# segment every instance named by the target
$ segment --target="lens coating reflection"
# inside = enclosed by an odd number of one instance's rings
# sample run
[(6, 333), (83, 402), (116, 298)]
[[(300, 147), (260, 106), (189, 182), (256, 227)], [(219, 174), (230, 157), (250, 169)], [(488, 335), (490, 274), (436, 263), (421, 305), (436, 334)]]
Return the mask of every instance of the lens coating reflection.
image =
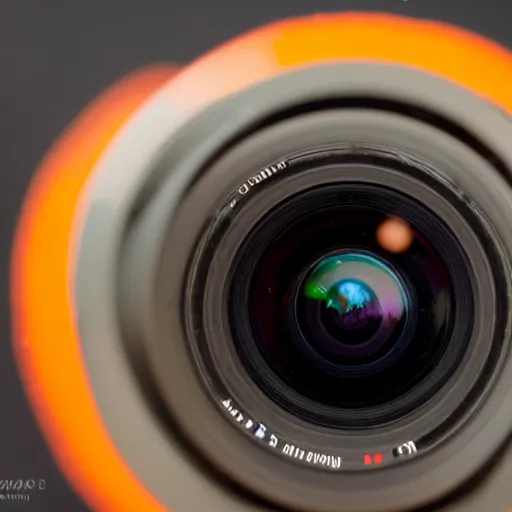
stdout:
[(359, 358), (365, 358), (381, 352), (400, 336), (403, 328), (401, 321), (406, 314), (408, 298), (397, 274), (385, 263), (377, 258), (365, 254), (348, 253), (325, 257), (316, 265), (302, 287), (302, 291), (307, 300), (299, 302), (298, 319), (308, 323), (306, 338), (313, 339), (317, 348), (331, 354), (353, 358), (357, 364)]

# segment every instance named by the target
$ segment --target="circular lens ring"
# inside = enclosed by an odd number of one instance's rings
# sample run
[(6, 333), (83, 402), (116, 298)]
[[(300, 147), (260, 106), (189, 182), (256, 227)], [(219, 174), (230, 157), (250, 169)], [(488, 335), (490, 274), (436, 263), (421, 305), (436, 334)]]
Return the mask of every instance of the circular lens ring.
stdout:
[[(203, 304), (208, 305), (203, 312), (205, 325), (203, 329), (214, 342), (210, 347), (214, 365), (206, 371), (211, 372), (213, 367), (217, 368), (218, 375), (238, 403), (248, 403), (253, 394), (250, 390), (253, 381), (232, 366), (240, 364), (230, 332), (230, 324), (224, 308), (229, 293), (232, 304), (245, 304), (247, 289), (242, 280), (242, 289), (238, 292), (223, 290), (221, 283), (229, 283), (234, 263), (233, 254), (237, 255), (244, 266), (239, 275), (244, 275), (253, 265), (252, 260), (257, 258), (263, 244), (261, 239), (257, 241), (255, 247), (244, 255), (237, 252), (249, 230), (258, 225), (265, 211), (288, 194), (293, 196), (303, 189), (309, 189), (313, 174), (317, 185), (321, 183), (331, 184), (338, 178), (340, 170), (339, 166), (331, 166), (323, 171), (316, 168), (298, 175), (286, 182), (274, 183), (271, 189), (253, 199), (254, 207), (239, 212), (215, 258), (219, 263), (214, 265), (208, 279), (200, 278), (201, 287), (207, 286), (201, 295)], [(403, 187), (412, 194), (417, 194), (430, 201), (439, 209), (452, 216), (452, 222), (460, 236), (466, 235), (466, 240), (473, 246), (472, 261), (476, 263), (483, 257), (483, 249), (470, 240), (474, 237), (460, 215), (436, 193), (426, 189), (424, 184), (382, 167), (366, 167), (362, 165), (350, 164), (343, 172), (347, 181), (366, 180), (373, 185), (379, 183), (398, 188)], [(319, 424), (330, 425), (343, 417), (357, 425), (359, 416), (365, 427), (369, 419), (359, 410), (355, 412), (345, 408), (341, 414), (334, 408), (315, 404), (288, 388), (285, 394), (275, 392), (283, 388), (281, 381), (274, 376), (273, 372), (263, 371), (266, 381), (258, 380), (269, 394), (288, 410), (304, 410), (307, 417), (315, 410)], [(466, 381), (458, 383), (458, 396), (453, 403), (462, 403), (478, 372), (478, 364), (473, 356), (474, 368), (466, 373)], [(387, 205), (391, 202), (399, 215), (410, 209), (401, 193), (395, 193), (392, 200), (383, 194), (374, 196), (375, 200)], [(257, 366), (268, 367), (255, 345), (251, 343), (245, 347), (251, 351), (245, 361), (252, 365), (257, 375), (260, 371)], [(454, 351), (456, 346), (449, 346), (443, 357), (439, 362), (439, 366), (450, 364), (453, 370), (454, 360), (461, 357), (460, 353)], [(256, 417), (268, 419), (271, 409), (269, 405), (263, 408), (264, 398), (260, 396), (258, 403), (251, 403), (251, 409), (259, 412)], [(452, 261), (451, 278), (463, 283), (467, 280), (463, 265), (456, 265)], [(449, 233), (443, 237), (443, 231), (439, 232), (442, 250), (453, 249), (452, 239)], [(485, 360), (486, 345), (478, 348), (473, 337), (468, 353), (480, 353)], [(472, 311), (463, 292), (458, 298), (463, 309)], [(251, 321), (242, 319), (247, 310), (243, 308), (237, 314), (242, 317), (240, 324), (245, 330)], [(422, 415), (422, 429), (425, 434), (433, 425)], [(237, 333), (245, 343), (252, 339), (250, 331)], [(432, 411), (431, 415), (437, 424), (447, 415)], [(316, 440), (314, 444), (321, 442), (311, 433), (303, 432), (297, 436)], [(399, 420), (394, 430), (408, 424), (411, 418)], [(375, 407), (372, 414), (387, 413), (387, 407)], [(236, 384), (227, 385), (227, 380), (236, 372)], [(461, 379), (461, 371), (455, 371), (450, 380)], [(199, 342), (202, 348), (208, 347), (208, 340), (204, 338)], [(428, 223), (428, 216), (417, 218), (420, 226), (422, 221)], [(460, 336), (466, 337), (465, 326), (461, 324)], [(409, 433), (411, 439), (419, 437), (419, 430), (415, 426), (416, 435)], [(365, 431), (363, 440), (368, 447), (367, 437), (369, 433)], [(484, 293), (489, 296), (494, 292), (489, 288)], [(403, 398), (400, 407), (409, 405)], [(207, 261), (211, 261), (213, 254), (205, 256)], [(351, 442), (357, 441), (357, 436), (350, 436)], [(430, 385), (428, 381), (423, 383), (424, 388)], [(475, 328), (479, 329), (477, 316)], [(291, 422), (296, 423), (295, 419), (287, 418)], [(463, 262), (464, 255), (458, 252)]]

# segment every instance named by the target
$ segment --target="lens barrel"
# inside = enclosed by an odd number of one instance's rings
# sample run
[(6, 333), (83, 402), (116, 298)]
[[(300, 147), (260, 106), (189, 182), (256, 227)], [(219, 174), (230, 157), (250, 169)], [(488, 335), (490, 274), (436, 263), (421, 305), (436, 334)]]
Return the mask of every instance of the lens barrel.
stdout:
[[(187, 451), (212, 473), (252, 498), (289, 509), (346, 512), (406, 510), (446, 497), (476, 474), (505, 443), (512, 424), (510, 417), (509, 297), (512, 242), (503, 212), (512, 203), (507, 178), (510, 154), (503, 129), (509, 121), (491, 105), (438, 78), (394, 66), (346, 65), (300, 70), (230, 98), (191, 120), (155, 169), (153, 182), (136, 201), (126, 236), (119, 294), (128, 355), (162, 422), (179, 434)], [(230, 119), (229, 129), (214, 130)], [(176, 171), (163, 180), (170, 165)]]

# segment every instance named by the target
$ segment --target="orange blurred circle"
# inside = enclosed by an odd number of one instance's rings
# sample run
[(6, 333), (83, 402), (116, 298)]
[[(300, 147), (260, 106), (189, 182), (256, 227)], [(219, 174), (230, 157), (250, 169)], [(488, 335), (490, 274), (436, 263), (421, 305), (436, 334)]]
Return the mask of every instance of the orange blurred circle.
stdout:
[(409, 224), (399, 219), (390, 218), (380, 224), (377, 230), (377, 239), (380, 245), (389, 252), (398, 253), (406, 251), (411, 245), (413, 241), (414, 235), (413, 231)]

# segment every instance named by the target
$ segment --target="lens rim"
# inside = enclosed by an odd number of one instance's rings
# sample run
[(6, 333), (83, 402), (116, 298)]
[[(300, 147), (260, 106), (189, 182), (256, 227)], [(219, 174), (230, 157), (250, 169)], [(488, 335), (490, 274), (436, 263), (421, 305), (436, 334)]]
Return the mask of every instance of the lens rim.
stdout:
[[(389, 454), (396, 445), (425, 436), (437, 427), (441, 418), (447, 420), (445, 409), (448, 403), (461, 404), (466, 393), (474, 384), (473, 378), (478, 374), (478, 357), (486, 358), (488, 348), (480, 339), (492, 338), (491, 324), (484, 325), (485, 320), (493, 317), (491, 310), (476, 312), (475, 329), (469, 349), (464, 358), (464, 364), (468, 364), (465, 382), (459, 382), (456, 397), (454, 388), (445, 390), (446, 394), (440, 393), (428, 414), (421, 410), (395, 423), (392, 429), (384, 428), (366, 429), (359, 435), (355, 432), (334, 435), (333, 431), (317, 429), (313, 432), (311, 426), (274, 406), (269, 398), (254, 388), (254, 384), (242, 370), (230, 332), (229, 322), (224, 305), (228, 302), (230, 277), (233, 265), (233, 258), (244, 240), (244, 235), (256, 226), (260, 220), (277, 201), (310, 187), (312, 175), (317, 185), (334, 183), (339, 177), (340, 167), (328, 166), (322, 170), (316, 168), (273, 184), (270, 190), (253, 197), (249, 208), (240, 210), (218, 250), (208, 276), (199, 278), (204, 290), (201, 296), (204, 306), (204, 330), (216, 343), (210, 347), (213, 367), (218, 369), (218, 376), (237, 404), (247, 404), (244, 409), (251, 416), (265, 420), (276, 433), (295, 444), (306, 445), (310, 451), (332, 453), (343, 456), (345, 460), (356, 461), (358, 455), (370, 452)], [(425, 199), (441, 216), (452, 217), (452, 228), (463, 240), (474, 264), (479, 264), (484, 270), (487, 263), (481, 245), (477, 244), (461, 215), (435, 192), (425, 188), (423, 183), (383, 166), (373, 167), (352, 164), (342, 171), (347, 181), (357, 181), (404, 189), (411, 196)], [(328, 114), (319, 114), (317, 125), (313, 115), (301, 120), (300, 127), (305, 131), (313, 125), (317, 133), (322, 132), (321, 125), (335, 133), (336, 114), (332, 115), (330, 124)], [(477, 276), (476, 286), (481, 295), (490, 297), (489, 301), (479, 307), (493, 305), (495, 292), (490, 285), (493, 279), (485, 274)], [(308, 411), (312, 409), (304, 397), (288, 389), (291, 399), (279, 394), (279, 401), (286, 401), (288, 411), (296, 407)], [(336, 418), (336, 408), (317, 406), (320, 414)], [(279, 389), (279, 381), (268, 375), (268, 388)], [(451, 361), (456, 346), (450, 346), (442, 361)], [(375, 121), (375, 115), (360, 113), (368, 124)], [(262, 145), (266, 145), (276, 138), (276, 127)], [(347, 471), (362, 469), (362, 463), (348, 466)], [(250, 357), (263, 364), (262, 357), (252, 351)], [(361, 412), (353, 413), (349, 410), (343, 410), (347, 417), (359, 416)], [(208, 346), (207, 340), (203, 338), (196, 342), (203, 348)], [(292, 133), (286, 141), (292, 144), (298, 133)], [(452, 382), (461, 376), (460, 368), (452, 377)], [(357, 125), (355, 117), (349, 115), (351, 126)], [(261, 138), (254, 147), (261, 151)], [(198, 325), (189, 325), (191, 331), (198, 330)], [(195, 295), (191, 282), (186, 287)], [(210, 366), (205, 372), (214, 371)], [(249, 156), (244, 152), (244, 160)]]

